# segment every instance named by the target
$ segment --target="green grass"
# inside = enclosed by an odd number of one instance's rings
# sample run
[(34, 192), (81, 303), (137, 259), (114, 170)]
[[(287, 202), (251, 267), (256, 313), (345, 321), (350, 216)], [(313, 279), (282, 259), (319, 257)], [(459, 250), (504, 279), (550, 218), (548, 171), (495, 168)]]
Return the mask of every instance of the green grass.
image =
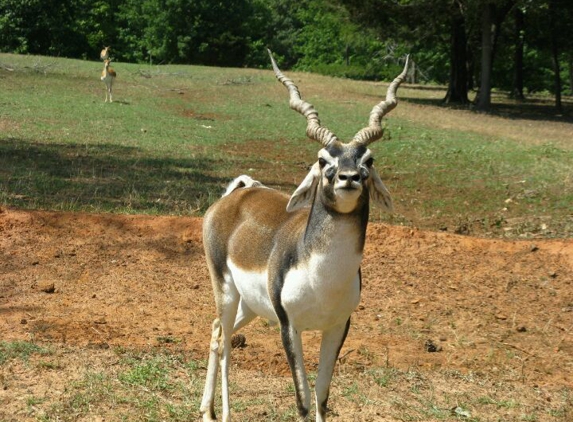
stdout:
[[(0, 54), (0, 204), (17, 208), (126, 213), (201, 215), (222, 191), (228, 180), (245, 172), (273, 186), (292, 192), (316, 157), (318, 145), (305, 139), (305, 119), (288, 109), (287, 93), (270, 71), (192, 66), (145, 66), (121, 63), (113, 64), (118, 73), (113, 104), (104, 104), (104, 87), (99, 78), (101, 63), (57, 58)], [(373, 209), (372, 220), (471, 234), (517, 237), (565, 237), (573, 235), (573, 217), (569, 209), (573, 199), (573, 150), (559, 142), (573, 127), (568, 120), (556, 128), (555, 141), (549, 138), (533, 143), (465, 128), (463, 123), (447, 128), (421, 120), (425, 110), (437, 110), (445, 116), (453, 111), (430, 104), (419, 110), (417, 103), (427, 104), (434, 91), (407, 86), (399, 91), (406, 99), (386, 121), (385, 142), (373, 143), (377, 166), (395, 198), (396, 214), (389, 216)], [(345, 140), (365, 125), (370, 108), (382, 97), (384, 86), (300, 73), (290, 75), (300, 87), (305, 99), (317, 106), (323, 123)], [(536, 127), (550, 124), (550, 114), (528, 121)], [(478, 113), (468, 113), (467, 118), (474, 121), (486, 118)], [(523, 125), (506, 118), (505, 125)]]
[(0, 344), (0, 366), (13, 359), (18, 359), (25, 362), (28, 362), (31, 356), (36, 354), (43, 355), (47, 355), (51, 352), (46, 348), (30, 342), (21, 341), (13, 342), (6, 342), (2, 341)]
[[(1, 356), (5, 357), (0, 363), (0, 373), (16, 373), (23, 377), (16, 383), (7, 384), (5, 388), (22, 390), (21, 404), (30, 420), (47, 421), (67, 421), (100, 418), (112, 421), (182, 421), (197, 420), (206, 367), (205, 361), (194, 359), (180, 351), (161, 347), (144, 350), (115, 349), (84, 351), (62, 347), (47, 355), (43, 346), (27, 342), (3, 342), (0, 346)], [(573, 408), (573, 395), (570, 388), (553, 388), (514, 382), (510, 377), (489, 378), (487, 374), (440, 369), (430, 371), (414, 366), (404, 369), (387, 366), (354, 367), (350, 364), (342, 364), (337, 371), (331, 387), (332, 420), (348, 420), (356, 411), (369, 420), (376, 420), (383, 416), (398, 421), (449, 421), (460, 420), (478, 422), (507, 420), (518, 421), (568, 421)], [(231, 372), (232, 410), (235, 418), (241, 420), (298, 421), (290, 377), (273, 377), (253, 371), (245, 371), (237, 367)], [(53, 388), (35, 390), (35, 380), (45, 374), (47, 370), (58, 380)], [(47, 356), (58, 361), (59, 365), (48, 369), (43, 363)], [(0, 419), (7, 417), (0, 408)]]
[(63, 399), (49, 405), (43, 405), (44, 409), (37, 414), (41, 420), (75, 420), (79, 417), (112, 412), (109, 416), (114, 420), (183, 421), (193, 419), (198, 413), (201, 383), (196, 374), (197, 370), (195, 361), (188, 361), (180, 354), (149, 352), (128, 352), (119, 350), (115, 352), (120, 359), (115, 368), (96, 371), (86, 369), (81, 379), (70, 385)]

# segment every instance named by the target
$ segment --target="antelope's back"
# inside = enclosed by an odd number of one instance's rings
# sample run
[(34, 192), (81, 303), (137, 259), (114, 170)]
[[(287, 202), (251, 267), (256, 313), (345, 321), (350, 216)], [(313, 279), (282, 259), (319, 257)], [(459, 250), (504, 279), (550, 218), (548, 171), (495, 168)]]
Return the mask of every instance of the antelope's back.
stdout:
[[(281, 192), (264, 187), (249, 187), (237, 189), (220, 199), (210, 207), (204, 218), (203, 227), (203, 241), (207, 259), (217, 270), (222, 271), (229, 258), (244, 270), (262, 270), (266, 268), (268, 259), (277, 240), (284, 241), (285, 236), (296, 235), (288, 228), (298, 226), (294, 222), (307, 218), (308, 214), (303, 212), (287, 213), (286, 208), (289, 197)], [(281, 237), (277, 234), (282, 231)]]

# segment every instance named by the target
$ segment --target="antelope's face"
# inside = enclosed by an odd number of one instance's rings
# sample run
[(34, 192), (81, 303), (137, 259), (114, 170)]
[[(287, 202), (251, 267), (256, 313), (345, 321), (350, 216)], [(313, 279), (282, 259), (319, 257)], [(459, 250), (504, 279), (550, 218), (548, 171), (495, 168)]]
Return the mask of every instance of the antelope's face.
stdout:
[(354, 142), (346, 144), (336, 141), (321, 149), (318, 154), (318, 160), (313, 166), (304, 180), (292, 196), (287, 208), (288, 211), (293, 211), (304, 206), (310, 205), (315, 198), (321, 201), (325, 207), (344, 214), (350, 213), (367, 204), (368, 195), (378, 206), (388, 211), (392, 211), (392, 201), (389, 193), (379, 176), (373, 164), (372, 151), (362, 144)]
[(321, 199), (325, 205), (341, 213), (352, 212), (363, 201), (362, 197), (369, 177), (373, 161), (370, 150), (361, 145), (346, 145), (338, 143), (330, 147), (321, 149), (318, 154), (318, 166), (321, 174), (318, 188), (321, 192)]

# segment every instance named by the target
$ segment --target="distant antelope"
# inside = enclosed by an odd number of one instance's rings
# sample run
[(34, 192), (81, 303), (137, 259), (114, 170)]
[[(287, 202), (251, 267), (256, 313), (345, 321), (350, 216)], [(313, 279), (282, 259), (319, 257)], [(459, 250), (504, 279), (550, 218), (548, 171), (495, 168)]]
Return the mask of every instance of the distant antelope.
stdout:
[(350, 316), (360, 301), (361, 281), (360, 266), (364, 247), (370, 200), (386, 210), (392, 211), (392, 200), (373, 164), (372, 154), (367, 145), (382, 137), (381, 118), (396, 106), (396, 91), (406, 74), (408, 60), (403, 71), (389, 86), (385, 100), (376, 105), (370, 113), (369, 125), (358, 132), (350, 142), (344, 143), (320, 123), (317, 112), (312, 105), (302, 100), (298, 89), (291, 80), (282, 74), (269, 51), (276, 78), (289, 90), (291, 108), (307, 118), (307, 136), (321, 144), (318, 160), (291, 197), (266, 187), (247, 176), (240, 176), (231, 183), (222, 198), (211, 206), (204, 217), (203, 232), (205, 253), (214, 291), (217, 315), (213, 323), (205, 388), (200, 409), (204, 422), (215, 420), (214, 401), (219, 364), (222, 372), (222, 421), (230, 422), (229, 371), (232, 334), (259, 316), (280, 324), (281, 337), (294, 382), (298, 412), (302, 420), (306, 420), (310, 407), (310, 391), (303, 360), (301, 333), (307, 330), (322, 331), (319, 368), (315, 387), (316, 421), (326, 421), (327, 403), (334, 366), (349, 329)]
[(105, 83), (106, 87), (106, 93), (105, 102), (107, 102), (109, 96), (110, 103), (113, 102), (112, 95), (112, 88), (114, 80), (116, 77), (116, 73), (114, 69), (110, 67), (111, 60), (107, 59), (104, 62), (104, 68), (102, 72), (101, 80)]
[(100, 58), (105, 61), (106, 60), (109, 58), (109, 51), (110, 47), (108, 45), (107, 47), (103, 47), (105, 48), (101, 50), (100, 54)]

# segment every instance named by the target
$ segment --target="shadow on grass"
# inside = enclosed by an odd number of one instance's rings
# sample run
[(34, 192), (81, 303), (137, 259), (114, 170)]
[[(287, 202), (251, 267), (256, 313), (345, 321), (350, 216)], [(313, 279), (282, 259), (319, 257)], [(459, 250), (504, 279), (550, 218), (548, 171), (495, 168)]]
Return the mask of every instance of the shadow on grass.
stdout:
[(0, 139), (0, 203), (18, 208), (110, 212), (177, 214), (188, 215), (203, 213), (212, 201), (221, 194), (224, 186), (230, 179), (213, 176), (218, 168), (234, 166), (231, 162), (203, 157), (187, 158), (151, 157), (138, 148), (113, 145), (44, 144), (21, 139)]
[[(547, 121), (569, 123), (573, 123), (573, 102), (563, 101), (563, 114), (558, 114), (553, 101), (549, 99), (538, 99), (534, 98), (521, 101), (505, 98), (501, 102), (494, 99), (489, 110), (484, 114), (488, 114), (509, 119), (523, 119), (537, 121)], [(457, 104), (445, 104), (443, 98), (423, 98), (404, 96), (399, 100), (416, 104), (452, 109), (476, 111), (474, 103), (468, 103), (467, 105)]]

